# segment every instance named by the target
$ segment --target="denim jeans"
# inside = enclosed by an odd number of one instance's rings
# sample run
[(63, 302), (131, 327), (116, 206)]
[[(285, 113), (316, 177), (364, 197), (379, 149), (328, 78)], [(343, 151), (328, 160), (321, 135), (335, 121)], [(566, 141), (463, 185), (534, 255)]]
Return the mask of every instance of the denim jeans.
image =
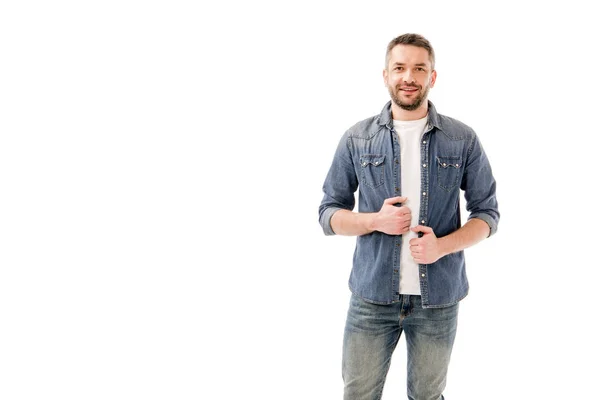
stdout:
[(343, 358), (344, 400), (374, 400), (381, 399), (384, 384), (394, 350), (403, 331), (407, 345), (407, 390), (409, 400), (444, 400), (443, 393), (446, 382), (446, 377), (457, 326), (458, 304), (442, 308), (422, 308), (420, 296), (402, 294), (400, 302), (387, 305), (379, 305), (366, 302), (356, 295), (352, 295), (347, 317), (344, 337)]

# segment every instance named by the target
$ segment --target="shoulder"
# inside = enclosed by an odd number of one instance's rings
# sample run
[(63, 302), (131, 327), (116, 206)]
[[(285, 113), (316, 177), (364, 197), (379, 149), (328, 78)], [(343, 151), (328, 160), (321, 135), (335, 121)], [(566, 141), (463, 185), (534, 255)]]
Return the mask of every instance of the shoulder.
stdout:
[(362, 139), (367, 140), (371, 139), (382, 131), (385, 127), (385, 125), (381, 123), (380, 115), (376, 115), (371, 117), (364, 119), (358, 122), (352, 126), (346, 131), (345, 136), (349, 139)]
[(472, 140), (476, 135), (475, 131), (471, 127), (464, 123), (454, 118), (446, 116), (447, 115), (438, 114), (438, 125), (440, 132), (452, 140)]

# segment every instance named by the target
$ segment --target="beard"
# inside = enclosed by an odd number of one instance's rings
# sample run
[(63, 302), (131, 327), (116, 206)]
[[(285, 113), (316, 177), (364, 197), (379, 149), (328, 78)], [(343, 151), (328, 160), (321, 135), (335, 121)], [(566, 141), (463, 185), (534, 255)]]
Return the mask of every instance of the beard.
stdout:
[(427, 97), (430, 87), (428, 85), (423, 88), (418, 86), (410, 85), (409, 86), (419, 89), (419, 93), (411, 100), (407, 102), (402, 100), (397, 93), (401, 90), (399, 85), (395, 88), (388, 86), (388, 90), (391, 98), (394, 103), (399, 107), (404, 110), (408, 111), (412, 111), (417, 109), (421, 106), (423, 102)]

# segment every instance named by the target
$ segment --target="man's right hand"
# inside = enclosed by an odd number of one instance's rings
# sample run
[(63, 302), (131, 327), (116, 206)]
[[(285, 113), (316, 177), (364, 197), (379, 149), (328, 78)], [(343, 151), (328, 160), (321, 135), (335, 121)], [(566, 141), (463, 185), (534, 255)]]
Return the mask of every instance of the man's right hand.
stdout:
[(408, 207), (403, 205), (399, 207), (394, 204), (403, 203), (407, 200), (407, 197), (396, 197), (385, 199), (383, 204), (379, 212), (377, 212), (373, 221), (373, 229), (390, 235), (399, 235), (409, 231), (411, 222), (411, 211)]

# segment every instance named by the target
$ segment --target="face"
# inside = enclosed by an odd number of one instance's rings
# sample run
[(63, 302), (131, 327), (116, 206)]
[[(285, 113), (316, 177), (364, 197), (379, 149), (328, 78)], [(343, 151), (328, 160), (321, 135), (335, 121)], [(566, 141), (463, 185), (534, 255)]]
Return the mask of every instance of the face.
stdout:
[(434, 86), (436, 77), (436, 73), (431, 67), (428, 51), (424, 48), (408, 45), (397, 45), (391, 50), (387, 67), (383, 72), (385, 85), (386, 85), (390, 94), (392, 100), (396, 105), (404, 110), (411, 111), (418, 109), (427, 100), (427, 96), (430, 88)]

